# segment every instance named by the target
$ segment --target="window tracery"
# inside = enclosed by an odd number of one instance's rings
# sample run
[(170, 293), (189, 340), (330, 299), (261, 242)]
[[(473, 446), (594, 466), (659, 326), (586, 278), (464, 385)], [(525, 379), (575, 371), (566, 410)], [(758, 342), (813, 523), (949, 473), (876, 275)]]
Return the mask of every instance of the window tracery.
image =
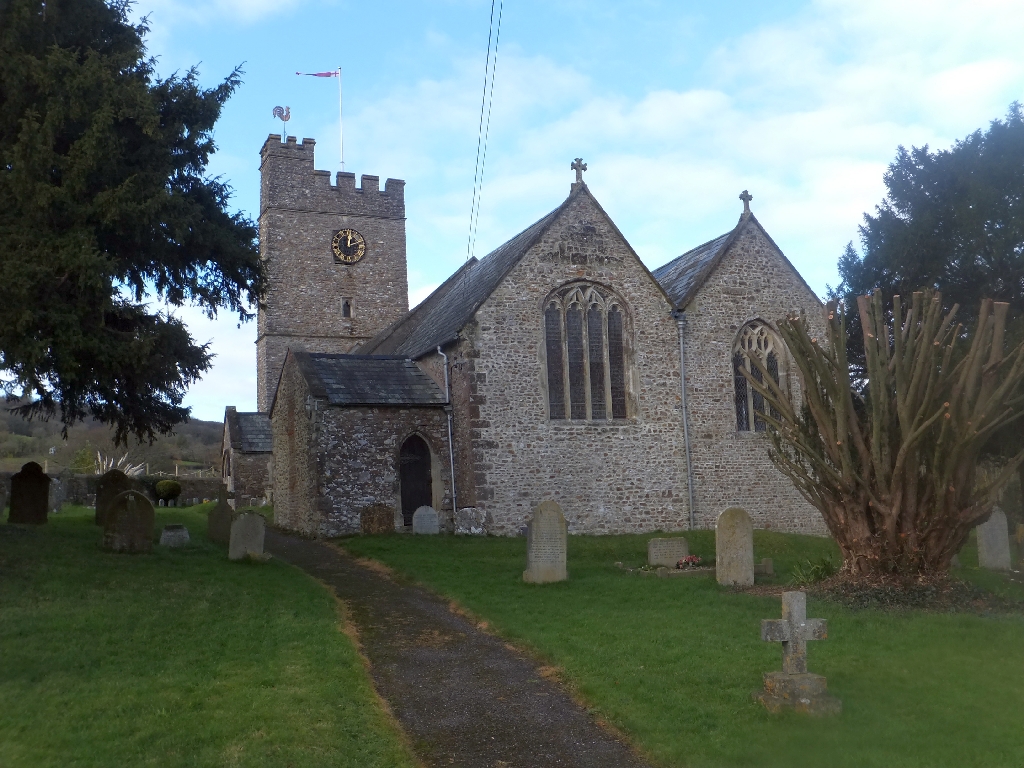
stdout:
[(622, 301), (608, 289), (588, 284), (575, 283), (557, 290), (546, 302), (544, 311), (546, 366), (550, 419), (599, 420), (627, 418), (625, 358), (625, 311)]
[[(733, 353), (734, 392), (737, 430), (743, 432), (747, 431), (764, 432), (768, 425), (762, 416), (765, 412), (764, 398), (749, 383), (743, 372), (745, 369), (756, 382), (763, 382), (763, 375), (760, 369), (750, 364), (750, 357), (757, 357), (776, 383), (780, 384), (780, 365), (781, 345), (774, 333), (766, 324), (760, 321), (753, 321), (742, 328), (735, 343)], [(774, 418), (779, 414), (770, 406), (768, 415)]]

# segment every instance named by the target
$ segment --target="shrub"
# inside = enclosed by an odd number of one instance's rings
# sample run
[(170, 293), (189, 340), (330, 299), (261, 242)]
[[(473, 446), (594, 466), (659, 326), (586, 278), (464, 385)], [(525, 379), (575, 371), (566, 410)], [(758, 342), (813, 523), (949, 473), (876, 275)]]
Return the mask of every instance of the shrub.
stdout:
[(181, 494), (182, 490), (180, 483), (174, 480), (160, 480), (155, 485), (155, 494), (157, 499), (167, 501), (175, 499)]

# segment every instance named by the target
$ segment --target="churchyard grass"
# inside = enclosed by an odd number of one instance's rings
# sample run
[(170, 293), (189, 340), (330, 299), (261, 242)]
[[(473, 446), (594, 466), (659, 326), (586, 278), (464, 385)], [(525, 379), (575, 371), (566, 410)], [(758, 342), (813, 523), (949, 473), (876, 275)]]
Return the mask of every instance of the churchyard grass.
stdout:
[[(772, 715), (751, 699), (751, 692), (762, 687), (762, 672), (781, 669), (780, 645), (760, 641), (760, 620), (780, 617), (780, 598), (726, 590), (707, 577), (667, 579), (626, 573), (614, 567), (615, 560), (634, 567), (645, 562), (647, 536), (569, 537), (567, 582), (541, 585), (524, 584), (525, 538), (422, 537), (404, 536), (349, 537), (338, 542), (354, 555), (370, 557), (456, 601), (493, 630), (562, 671), (563, 678), (599, 716), (618, 727), (657, 764), (665, 766), (845, 766), (858, 767), (1019, 766), (1024, 764), (1024, 733), (1019, 725), (1024, 706), (1024, 616), (1012, 614), (986, 616), (909, 611), (850, 610), (811, 597), (807, 616), (828, 619), (829, 639), (809, 643), (809, 670), (827, 676), (830, 693), (843, 699), (844, 712), (836, 718), (814, 719), (793, 713)], [(755, 532), (755, 561), (772, 556), (777, 573), (772, 581), (785, 584), (794, 563), (838, 554), (831, 540), (759, 531)], [(689, 533), (690, 551), (714, 562), (714, 532)], [(966, 551), (964, 576), (984, 583), (994, 578), (975, 570)]]
[(378, 766), (385, 768), (414, 765), (399, 735), (377, 703), (363, 665), (350, 639), (341, 631), (339, 607), (329, 592), (300, 571), (278, 561), (230, 563), (225, 550), (206, 541), (204, 507), (157, 510), (157, 531), (166, 523), (183, 523), (190, 529), (191, 545), (178, 551), (155, 547), (152, 555), (117, 555), (100, 551), (92, 509), (66, 508), (41, 527), (0, 528), (0, 742), (0, 763), (4, 768), (62, 766)]

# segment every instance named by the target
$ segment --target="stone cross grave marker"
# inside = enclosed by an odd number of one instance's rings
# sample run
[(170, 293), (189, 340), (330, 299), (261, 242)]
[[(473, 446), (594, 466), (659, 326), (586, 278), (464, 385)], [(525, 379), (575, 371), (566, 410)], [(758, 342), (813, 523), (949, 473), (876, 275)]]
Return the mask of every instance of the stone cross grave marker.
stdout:
[(155, 520), (155, 512), (151, 503), (140, 491), (128, 490), (117, 495), (111, 502), (106, 515), (101, 545), (104, 550), (121, 553), (147, 553), (152, 551)]
[(548, 500), (541, 503), (535, 510), (527, 528), (527, 568), (523, 574), (523, 581), (530, 583), (545, 583), (566, 580), (568, 576), (566, 567), (567, 557), (567, 529), (565, 519), (559, 505), (553, 501)]
[(431, 535), (439, 533), (438, 513), (431, 506), (421, 506), (414, 512), (412, 522), (412, 532), (415, 534), (424, 534)]
[(653, 538), (648, 541), (648, 565), (675, 568), (678, 561), (689, 555), (687, 538), (679, 537), (671, 538)]
[(47, 523), (50, 478), (43, 472), (43, 468), (37, 462), (28, 462), (11, 479), (10, 512), (8, 522), (12, 524), (43, 524)]
[(750, 517), (741, 507), (731, 507), (720, 514), (716, 526), (716, 578), (719, 584), (734, 586), (749, 586), (754, 584), (753, 538), (753, 529)]
[(782, 599), (782, 620), (763, 620), (761, 627), (762, 640), (770, 642), (781, 642), (783, 655), (783, 670), (779, 672), (769, 672), (764, 675), (765, 690), (754, 692), (754, 697), (765, 705), (770, 711), (777, 712), (784, 708), (815, 714), (833, 714), (841, 711), (841, 701), (827, 694), (827, 682), (825, 677), (807, 672), (807, 641), (827, 639), (827, 622), (822, 619), (807, 619), (806, 614), (806, 594), (802, 592), (784, 592)]
[(99, 478), (96, 488), (95, 516), (94, 520), (96, 525), (103, 526), (111, 503), (116, 496), (123, 492), (134, 489), (134, 483), (120, 469), (111, 469)]
[(207, 533), (209, 539), (214, 542), (225, 546), (229, 544), (234, 511), (228, 503), (228, 492), (226, 486), (220, 485), (218, 501), (214, 508), (209, 511)]
[(995, 507), (989, 519), (976, 527), (979, 566), (991, 570), (1009, 571), (1011, 567), (1008, 526), (1005, 514), (999, 507)]
[(230, 526), (229, 560), (239, 560), (250, 557), (262, 558), (264, 550), (265, 532), (265, 520), (262, 515), (255, 513), (242, 513), (237, 516)]

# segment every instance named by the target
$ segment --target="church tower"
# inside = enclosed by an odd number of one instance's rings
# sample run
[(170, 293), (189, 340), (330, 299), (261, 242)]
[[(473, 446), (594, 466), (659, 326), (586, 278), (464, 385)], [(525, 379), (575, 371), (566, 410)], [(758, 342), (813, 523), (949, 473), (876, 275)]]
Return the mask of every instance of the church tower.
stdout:
[(355, 174), (340, 172), (332, 186), (329, 171), (314, 170), (314, 140), (307, 138), (298, 144), (294, 136), (282, 143), (280, 135), (270, 135), (261, 150), (260, 249), (268, 274), (267, 292), (258, 312), (257, 363), (257, 395), (259, 412), (269, 411), (288, 346), (302, 345), (308, 352), (345, 353), (399, 319), (408, 309), (404, 181), (388, 178), (382, 191), (377, 176), (362, 175), (359, 188), (355, 187)]

